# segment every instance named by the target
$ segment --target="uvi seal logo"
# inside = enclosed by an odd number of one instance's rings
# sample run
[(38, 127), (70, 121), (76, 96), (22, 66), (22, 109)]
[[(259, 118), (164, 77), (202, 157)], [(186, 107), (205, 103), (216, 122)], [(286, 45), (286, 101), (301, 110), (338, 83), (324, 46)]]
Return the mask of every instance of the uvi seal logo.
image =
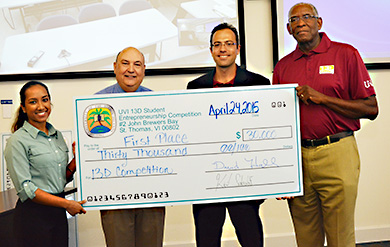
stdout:
[(84, 128), (87, 135), (91, 137), (105, 137), (109, 136), (115, 132), (116, 126), (116, 121), (115, 112), (111, 105), (105, 104), (95, 104), (87, 107), (84, 111), (84, 119), (83, 117), (84, 124)]

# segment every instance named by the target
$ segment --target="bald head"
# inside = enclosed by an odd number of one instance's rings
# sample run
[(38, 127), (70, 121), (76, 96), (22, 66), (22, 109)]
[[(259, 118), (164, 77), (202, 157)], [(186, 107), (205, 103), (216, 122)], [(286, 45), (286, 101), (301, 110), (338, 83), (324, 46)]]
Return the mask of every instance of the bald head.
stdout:
[(302, 3), (298, 3), (291, 7), (288, 14), (288, 18), (292, 17), (291, 16), (291, 14), (294, 8), (295, 9), (297, 7), (303, 6), (307, 6), (310, 7), (315, 15), (315, 16), (319, 16), (318, 13), (318, 12), (315, 6), (309, 3), (308, 3), (300, 2)]
[(126, 48), (125, 48), (117, 54), (115, 62), (118, 62), (119, 57), (122, 53), (127, 51), (129, 50), (133, 50), (135, 52), (141, 53), (140, 54), (143, 58), (143, 63), (144, 61), (144, 57), (143, 53), (138, 50), (137, 48), (133, 47), (128, 47)]

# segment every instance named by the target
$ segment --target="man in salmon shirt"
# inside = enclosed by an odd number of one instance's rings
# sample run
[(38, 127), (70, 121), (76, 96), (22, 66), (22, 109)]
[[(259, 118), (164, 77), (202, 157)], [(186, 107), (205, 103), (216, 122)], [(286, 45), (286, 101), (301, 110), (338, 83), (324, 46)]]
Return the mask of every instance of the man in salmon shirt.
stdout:
[(287, 28), (298, 44), (294, 51), (279, 61), (275, 67), (273, 78), (273, 84), (299, 83), (296, 89), (297, 95), (300, 99), (300, 115), (304, 196), (289, 199), (289, 205), (294, 225), (298, 247), (323, 247), (326, 236), (328, 247), (355, 247), (354, 215), (360, 169), (360, 161), (356, 141), (353, 133), (361, 128), (359, 118), (367, 118), (374, 121), (378, 114), (377, 102), (372, 82), (364, 64), (357, 50), (350, 45), (331, 41), (325, 33), (318, 31), (322, 28), (323, 21), (315, 7), (307, 3), (299, 3), (290, 8)]

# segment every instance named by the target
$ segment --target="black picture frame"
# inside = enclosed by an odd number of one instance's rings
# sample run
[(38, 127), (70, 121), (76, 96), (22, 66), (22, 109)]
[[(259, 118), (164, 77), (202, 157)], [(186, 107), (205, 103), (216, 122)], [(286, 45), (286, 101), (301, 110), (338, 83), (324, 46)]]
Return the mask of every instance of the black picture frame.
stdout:
[[(39, 73), (34, 73), (30, 74), (26, 73), (20, 74), (0, 74), (0, 82), (9, 81), (39, 80), (73, 79), (100, 78), (104, 78), (115, 77), (114, 70), (107, 70), (105, 71), (92, 71), (70, 72), (61, 72)], [(200, 74), (209, 72), (213, 67), (190, 67), (186, 68), (178, 68), (156, 69), (146, 69), (145, 74), (147, 76), (159, 76), (170, 75), (193, 74)], [(241, 47), (240, 58), (240, 67), (246, 68), (246, 60), (245, 37), (244, 1), (240, 0), (237, 0), (238, 24), (239, 35)]]

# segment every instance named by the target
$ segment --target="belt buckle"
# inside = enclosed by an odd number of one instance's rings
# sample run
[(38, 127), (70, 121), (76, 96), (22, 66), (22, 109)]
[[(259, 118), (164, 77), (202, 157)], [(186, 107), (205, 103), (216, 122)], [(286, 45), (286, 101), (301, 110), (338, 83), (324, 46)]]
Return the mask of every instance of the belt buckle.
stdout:
[(329, 135), (328, 134), (327, 139), (328, 144), (331, 144), (332, 143)]
[(311, 142), (311, 146), (314, 147), (315, 147), (314, 143), (314, 139), (311, 139), (310, 142)]

